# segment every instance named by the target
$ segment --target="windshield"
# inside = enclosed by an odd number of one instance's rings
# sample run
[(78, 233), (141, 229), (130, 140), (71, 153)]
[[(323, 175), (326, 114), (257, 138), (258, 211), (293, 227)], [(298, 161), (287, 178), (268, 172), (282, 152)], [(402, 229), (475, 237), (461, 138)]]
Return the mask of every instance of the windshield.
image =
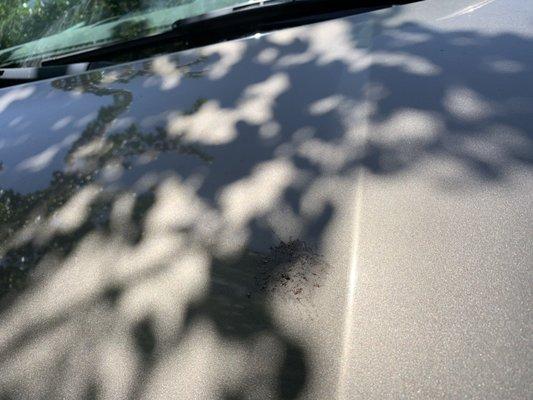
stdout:
[(169, 29), (175, 21), (195, 16), (244, 3), (253, 3), (253, 1), (237, 0), (0, 0), (0, 65), (36, 65), (39, 61), (92, 48), (161, 33)]

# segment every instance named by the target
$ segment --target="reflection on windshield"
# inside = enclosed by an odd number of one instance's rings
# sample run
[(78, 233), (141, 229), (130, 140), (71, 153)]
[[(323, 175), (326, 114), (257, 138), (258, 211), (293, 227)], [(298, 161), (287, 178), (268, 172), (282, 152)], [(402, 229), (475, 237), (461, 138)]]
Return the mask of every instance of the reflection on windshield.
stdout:
[(86, 48), (123, 41), (160, 33), (168, 29), (175, 21), (234, 5), (243, 2), (238, 0), (64, 0), (1, 0), (0, 5), (0, 64), (21, 63), (35, 57), (45, 58), (68, 53)]

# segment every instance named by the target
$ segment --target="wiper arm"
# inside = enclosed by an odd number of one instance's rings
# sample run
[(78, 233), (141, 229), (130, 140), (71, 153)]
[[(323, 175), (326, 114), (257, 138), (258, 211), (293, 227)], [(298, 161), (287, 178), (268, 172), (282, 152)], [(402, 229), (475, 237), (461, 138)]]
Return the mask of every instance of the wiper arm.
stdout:
[(128, 40), (101, 47), (83, 50), (78, 52), (43, 61), (42, 65), (51, 65), (87, 62), (97, 62), (103, 60), (122, 62), (147, 57), (151, 57), (157, 54), (179, 51), (243, 37), (252, 34), (317, 22), (339, 17), (369, 12), (397, 5), (416, 2), (422, 0), (265, 0), (253, 2), (244, 2), (240, 5), (201, 15), (176, 21), (168, 31), (151, 36)]
[(239, 25), (242, 19), (246, 20), (250, 18), (257, 20), (258, 16), (265, 21), (272, 17), (283, 19), (306, 18), (313, 16), (319, 19), (324, 19), (324, 14), (343, 13), (348, 13), (351, 15), (379, 10), (388, 7), (421, 1), (422, 0), (259, 0), (252, 2), (248, 1), (236, 6), (231, 7), (189, 18), (182, 19), (175, 22), (172, 26), (174, 31), (191, 29), (196, 25), (207, 24), (212, 25), (221, 22), (228, 22), (228, 20), (239, 20)]

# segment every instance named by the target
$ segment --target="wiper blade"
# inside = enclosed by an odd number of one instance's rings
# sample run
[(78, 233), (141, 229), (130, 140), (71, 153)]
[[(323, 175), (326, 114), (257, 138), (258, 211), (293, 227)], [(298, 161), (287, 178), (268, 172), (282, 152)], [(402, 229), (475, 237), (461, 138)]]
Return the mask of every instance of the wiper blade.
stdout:
[(343, 12), (348, 12), (351, 14), (365, 13), (393, 6), (416, 2), (422, 0), (258, 0), (253, 2), (244, 2), (239, 5), (192, 17), (179, 20), (172, 25), (173, 30), (186, 29), (190, 29), (196, 25), (204, 23), (215, 24), (219, 21), (224, 21), (259, 16), (264, 19), (274, 16), (278, 18), (305, 18), (311, 16), (322, 17), (324, 13)]
[(106, 60), (122, 62), (152, 56), (166, 52), (174, 52), (216, 43), (221, 41), (230, 40), (249, 35), (346, 16), (369, 12), (397, 5), (416, 2), (422, 0), (264, 0), (253, 2), (244, 2), (240, 5), (177, 21), (173, 24), (170, 30), (156, 35), (133, 39), (101, 47), (89, 49), (43, 61), (42, 65), (51, 65)]

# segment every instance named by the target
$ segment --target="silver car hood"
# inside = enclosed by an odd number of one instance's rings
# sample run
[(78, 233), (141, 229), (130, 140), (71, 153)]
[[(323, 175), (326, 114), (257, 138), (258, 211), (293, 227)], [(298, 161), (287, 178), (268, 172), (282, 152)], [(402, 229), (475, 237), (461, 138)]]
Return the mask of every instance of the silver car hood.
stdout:
[(417, 4), (275, 32), (78, 75), (0, 90), (0, 269), (6, 270), (0, 331), (0, 394), (10, 398), (105, 398), (182, 399), (527, 398), (530, 392), (532, 221), (533, 9), (522, 0), (427, 0)]

